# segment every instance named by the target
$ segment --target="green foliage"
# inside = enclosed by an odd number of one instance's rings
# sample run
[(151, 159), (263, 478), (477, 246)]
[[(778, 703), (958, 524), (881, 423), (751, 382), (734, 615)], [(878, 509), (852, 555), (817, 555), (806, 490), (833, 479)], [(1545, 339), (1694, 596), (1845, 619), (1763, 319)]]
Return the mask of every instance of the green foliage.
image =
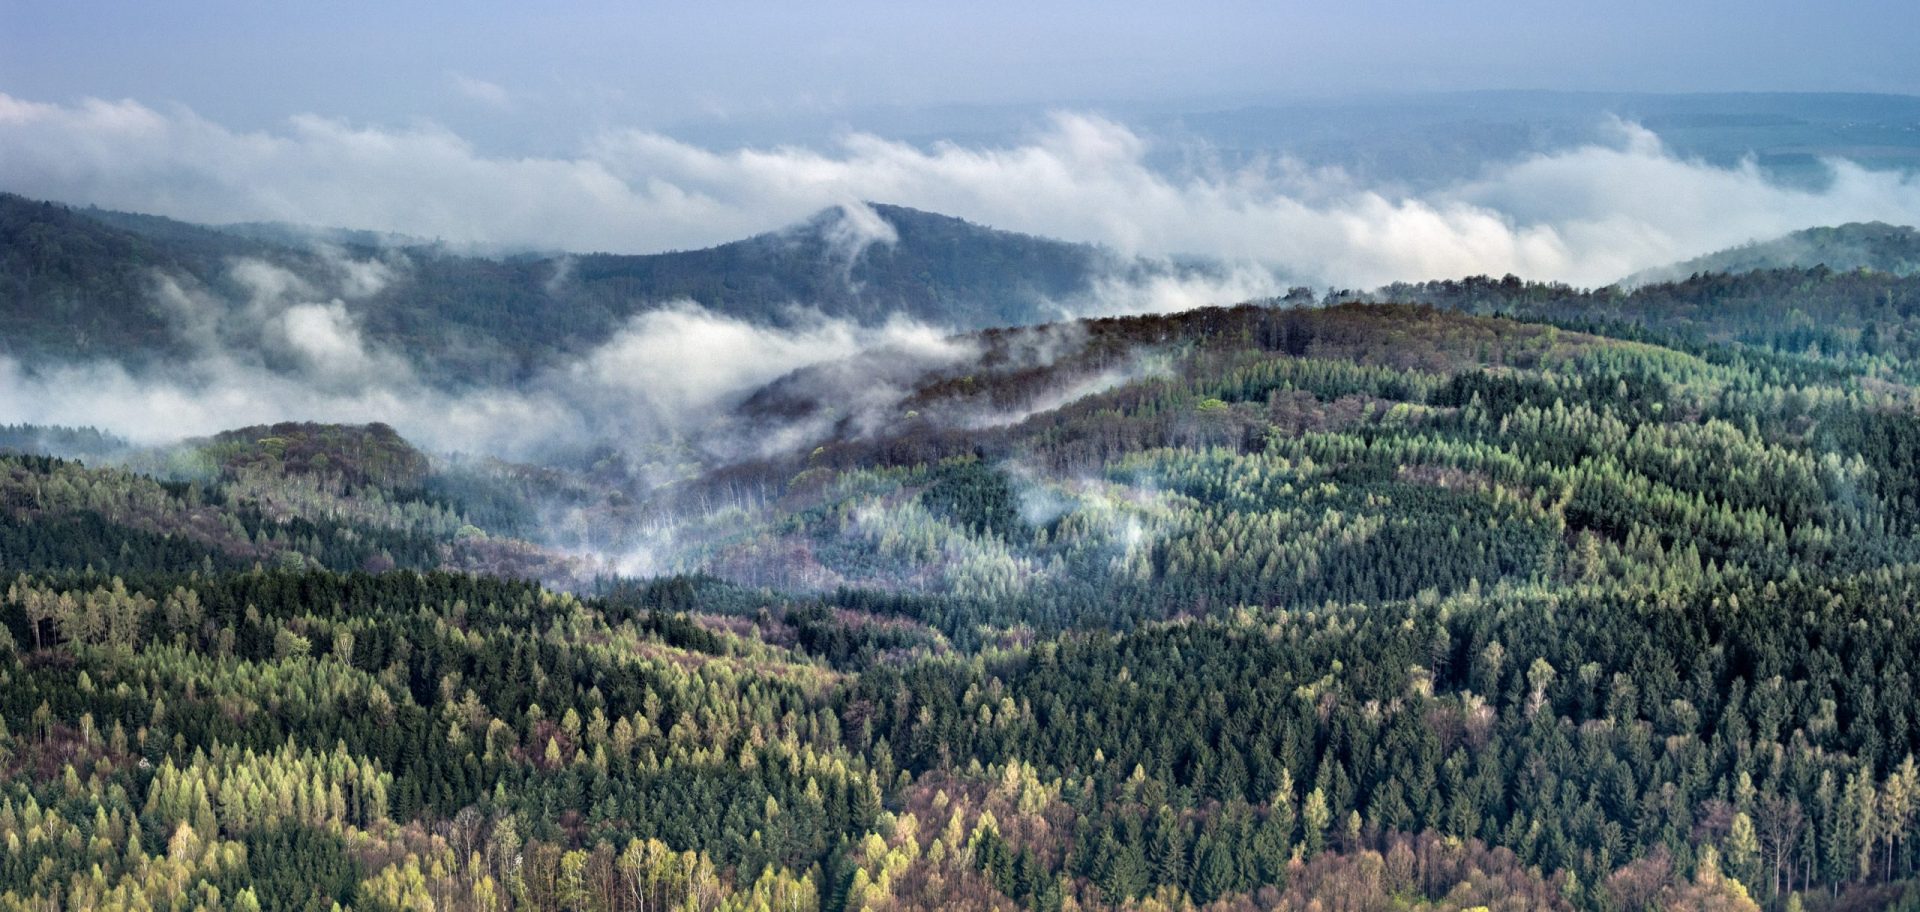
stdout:
[[(440, 475), (386, 428), (251, 428), (194, 445), (192, 482), (21, 454), (0, 458), (0, 907), (468, 909), (1251, 907), (1633, 909), (1910, 901), (1920, 814), (1919, 626), (1920, 431), (1901, 353), (1763, 351), (1728, 340), (1716, 316), (1672, 346), (1430, 307), (1351, 305), (1307, 312), (1254, 306), (1091, 322), (1059, 335), (987, 333), (979, 362), (911, 377), (910, 412), (838, 440), (667, 485), (634, 512), (679, 518), (661, 579), (600, 579), (572, 594), (500, 575), (448, 572), (528, 514), (532, 494), (576, 483), (488, 466)], [(1678, 294), (1778, 296), (1776, 275), (1697, 281), (1631, 296), (1501, 282), (1423, 288), (1458, 308), (1518, 310), (1570, 299), (1667, 329), (1650, 305)], [(748, 414), (825, 414), (802, 376), (747, 405)], [(1816, 301), (1889, 288), (1891, 279), (1806, 274)], [(1060, 350), (1022, 360), (1043, 337)]]

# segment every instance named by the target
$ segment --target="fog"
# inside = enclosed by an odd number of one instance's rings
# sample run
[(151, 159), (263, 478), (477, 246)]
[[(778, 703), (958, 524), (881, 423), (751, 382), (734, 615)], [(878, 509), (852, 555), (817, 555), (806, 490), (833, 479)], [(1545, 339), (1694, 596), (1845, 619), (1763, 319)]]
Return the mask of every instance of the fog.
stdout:
[[(1202, 144), (1169, 150), (1151, 134), (1097, 115), (1062, 111), (1016, 142), (917, 144), (858, 131), (814, 146), (705, 147), (648, 129), (596, 130), (565, 155), (500, 156), (431, 121), (396, 129), (302, 114), (269, 129), (233, 129), (182, 107), (155, 107), (133, 100), (50, 103), (0, 95), (0, 187), (37, 196), (217, 223), (267, 219), (395, 232), (486, 250), (654, 251), (711, 245), (788, 225), (826, 207), (871, 199), (954, 215), (994, 227), (1105, 245), (1127, 255), (1197, 255), (1254, 264), (1314, 283), (1353, 287), (1482, 273), (1595, 285), (1668, 262), (1814, 225), (1869, 220), (1910, 223), (1920, 216), (1920, 182), (1904, 172), (1870, 170), (1836, 158), (1820, 189), (1775, 184), (1752, 162), (1721, 166), (1676, 155), (1651, 131), (1623, 120), (1604, 128), (1605, 140), (1488, 164), (1480, 175), (1417, 192), (1365, 184), (1339, 169), (1317, 168), (1277, 155), (1229, 166)], [(845, 221), (847, 250), (888, 242), (883, 226)]]
[[(290, 420), (354, 423), (385, 422), (430, 452), (538, 462), (607, 449), (638, 455), (672, 448), (711, 464), (807, 449), (836, 434), (873, 435), (901, 416), (899, 405), (929, 373), (963, 368), (981, 353), (975, 338), (897, 316), (875, 326), (834, 318), (794, 301), (777, 327), (755, 323), (685, 300), (665, 302), (629, 317), (599, 343), (550, 363), (520, 383), (455, 383), (362, 327), (357, 306), (393, 283), (410, 281), (411, 264), (401, 252), (358, 258), (322, 247), (320, 267), (299, 275), (274, 263), (243, 257), (227, 262), (223, 278), (241, 294), (225, 298), (190, 277), (155, 269), (149, 291), (187, 356), (157, 361), (0, 359), (0, 422), (95, 427), (142, 445), (160, 445), (244, 426)], [(1089, 292), (1049, 304), (1060, 318), (1172, 310), (1274, 294), (1280, 290), (1270, 273), (1238, 269), (1217, 275), (1097, 276)], [(1111, 387), (1140, 374), (1135, 367), (1070, 378), (1069, 385), (1014, 413), (984, 405), (948, 417), (956, 426), (989, 427)], [(1072, 323), (1024, 330), (1003, 341), (1010, 367), (1043, 366), (1077, 349), (1085, 335)], [(852, 206), (838, 237), (848, 262), (873, 244), (886, 243), (892, 228), (865, 207)], [(737, 411), (749, 396), (784, 377), (778, 395), (809, 404), (805, 412)]]
[[(94, 99), (55, 104), (0, 94), (0, 187), (42, 198), (150, 212), (210, 223), (268, 220), (395, 232), (490, 252), (520, 249), (635, 252), (703, 246), (783, 227), (832, 206), (842, 212), (826, 233), (851, 282), (853, 262), (874, 248), (899, 242), (893, 227), (859, 200), (892, 202), (1155, 260), (1197, 255), (1227, 265), (1204, 273), (1167, 269), (1098, 278), (1090, 294), (1050, 303), (1060, 317), (1157, 312), (1277, 295), (1292, 282), (1366, 289), (1389, 281), (1504, 273), (1592, 286), (1702, 253), (1815, 225), (1861, 220), (1920, 221), (1920, 179), (1833, 159), (1820, 189), (1774, 183), (1752, 161), (1722, 166), (1673, 154), (1652, 131), (1623, 120), (1606, 125), (1607, 140), (1488, 164), (1477, 177), (1418, 192), (1365, 184), (1350, 174), (1274, 156), (1229, 166), (1202, 144), (1170, 150), (1152, 134), (1097, 115), (1063, 111), (1018, 142), (917, 144), (854, 131), (821, 146), (704, 147), (654, 131), (612, 128), (595, 131), (567, 156), (501, 156), (431, 121), (393, 129), (304, 114), (267, 129), (230, 128), (184, 107)], [(96, 426), (149, 443), (275, 420), (386, 421), (430, 449), (528, 459), (590, 445), (715, 447), (717, 459), (803, 446), (827, 431), (819, 420), (711, 432), (752, 391), (795, 370), (877, 350), (888, 352), (889, 374), (814, 372), (863, 430), (887, 419), (915, 372), (968, 357), (972, 350), (946, 328), (897, 319), (875, 326), (828, 318), (795, 300), (781, 329), (754, 324), (687, 300), (638, 313), (599, 343), (512, 386), (454, 387), (361, 326), (354, 304), (409, 276), (405, 253), (354, 256), (322, 246), (323, 269), (300, 276), (262, 260), (236, 259), (227, 273), (245, 300), (220, 300), (184, 277), (156, 271), (151, 287), (193, 355), (177, 364), (136, 369), (103, 360), (28, 366), (0, 357), (0, 421)], [(1125, 372), (1078, 379), (1047, 404), (1123, 383)], [(550, 284), (567, 283), (573, 259), (559, 258)], [(1019, 411), (969, 418), (976, 425), (1019, 419)]]
[(390, 424), (423, 447), (440, 452), (536, 459), (599, 444), (637, 448), (693, 437), (750, 391), (797, 368), (880, 347), (933, 355), (956, 347), (941, 331), (902, 320), (874, 328), (807, 314), (790, 330), (761, 327), (684, 302), (637, 315), (605, 342), (577, 359), (543, 372), (524, 385), (452, 389), (427, 381), (402, 355), (365, 340), (351, 314), (339, 300), (287, 302), (252, 326), (259, 346), (233, 345), (210, 335), (192, 360), (176, 366), (138, 370), (107, 360), (28, 366), (0, 356), (0, 422), (98, 427), (143, 444), (159, 444), (242, 426), (286, 420)]

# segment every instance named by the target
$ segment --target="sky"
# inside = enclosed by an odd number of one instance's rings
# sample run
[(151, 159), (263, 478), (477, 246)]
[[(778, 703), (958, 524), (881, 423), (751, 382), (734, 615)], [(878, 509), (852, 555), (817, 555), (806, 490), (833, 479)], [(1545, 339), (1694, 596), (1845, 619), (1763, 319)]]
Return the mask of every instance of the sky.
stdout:
[[(1309, 283), (1351, 286), (1480, 273), (1598, 284), (1647, 268), (1809, 226), (1860, 220), (1920, 222), (1920, 58), (1911, 53), (1920, 3), (1532, 2), (1473, 0), (1149, 4), (1124, 2), (480, 3), (63, 2), (0, 0), (0, 191), (211, 223), (272, 221), (389, 231), (485, 253), (509, 250), (646, 252), (707, 246), (786, 226), (825, 208), (878, 200), (1146, 256), (1206, 255)], [(1667, 110), (1618, 93), (1778, 92), (1891, 92), (1864, 103), (1814, 95), (1775, 110), (1765, 95), (1714, 95)], [(1484, 89), (1575, 93), (1486, 100)], [(1800, 178), (1784, 182), (1771, 150), (1785, 150)], [(1690, 146), (1686, 124), (1718, 124)]]
[[(1508, 273), (1590, 286), (1736, 244), (1846, 221), (1920, 222), (1920, 4), (1905, 2), (1475, 0), (1149, 3), (1020, 0), (764, 3), (329, 2), (0, 0), (0, 191), (211, 223), (270, 221), (391, 231), (483, 254), (510, 250), (644, 252), (705, 246), (775, 229), (837, 206), (865, 249), (893, 242), (862, 200), (900, 204), (1145, 257), (1207, 256), (1230, 268), (1192, 284), (1102, 280), (1091, 313), (1138, 312), (1242, 301), (1301, 284), (1367, 289), (1391, 281)], [(445, 451), (512, 453), (601, 424), (668, 430), (783, 370), (883, 344), (944, 355), (941, 327), (827, 321), (776, 332), (683, 302), (638, 316), (597, 349), (521, 388), (448, 392), (359, 325), (353, 308), (384, 283), (410, 280), (403, 254), (338, 264), (338, 287), (313, 287), (251, 260), (229, 264), (245, 299), (219, 300), (161, 273), (154, 292), (201, 356), (142, 375), (108, 362), (29, 369), (0, 355), (0, 420), (99, 425), (144, 440), (282, 418), (389, 422)], [(298, 371), (269, 370), (261, 352), (280, 352)], [(1887, 94), (1771, 98), (1769, 92)]]
[[(70, 2), (0, 0), (0, 89), (17, 97), (64, 104), (90, 97), (179, 104), (236, 129), (261, 129), (299, 112), (391, 126), (426, 120), (507, 145), (517, 133), (534, 152), (610, 126), (672, 131), (814, 114), (851, 116), (873, 107), (1024, 104), (1052, 105), (1495, 89), (1610, 91), (1844, 91), (1920, 93), (1920, 74), (1909, 39), (1920, 32), (1920, 4), (1882, 0), (1813, 5), (1800, 0), (1543, 2), (1536, 0), (1143, 3), (986, 0), (971, 2), (652, 3), (396, 2), (264, 3), (246, 0)], [(513, 125), (541, 127), (530, 142)]]

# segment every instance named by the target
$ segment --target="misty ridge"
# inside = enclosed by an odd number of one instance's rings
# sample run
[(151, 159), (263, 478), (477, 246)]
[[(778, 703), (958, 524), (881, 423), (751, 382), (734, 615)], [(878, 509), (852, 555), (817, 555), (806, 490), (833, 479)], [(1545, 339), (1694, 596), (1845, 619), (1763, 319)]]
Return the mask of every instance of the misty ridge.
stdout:
[(437, 449), (501, 455), (555, 455), (592, 445), (683, 437), (734, 405), (745, 393), (796, 368), (872, 349), (896, 350), (908, 357), (945, 357), (949, 334), (982, 326), (1027, 324), (1080, 315), (1179, 309), (1208, 301), (1248, 299), (1277, 287), (1272, 275), (1210, 264), (1122, 258), (1103, 249), (990, 231), (953, 219), (891, 207), (841, 206), (787, 229), (706, 251), (652, 256), (570, 255), (493, 259), (462, 256), (429, 247), (278, 246), (146, 216), (74, 211), (11, 197), (2, 200), (16, 295), (5, 316), (7, 373), (17, 420), (97, 424), (144, 441), (296, 416), (355, 421), (391, 420)]
[[(1910, 174), (1827, 160), (1824, 182), (1785, 184), (1747, 160), (1716, 164), (1675, 154), (1647, 129), (1616, 120), (1604, 125), (1612, 140), (1487, 162), (1478, 177), (1409, 190), (1367, 189), (1347, 174), (1282, 158), (1228, 164), (1200, 153), (1171, 171), (1144, 135), (1099, 117), (1063, 114), (1024, 146), (924, 148), (853, 135), (833, 154), (795, 148), (715, 153), (655, 136), (624, 134), (569, 165), (608, 178), (605, 158), (618, 149), (655, 195), (676, 180), (707, 208), (677, 216), (657, 199), (586, 199), (547, 235), (519, 234), (529, 223), (474, 209), (451, 227), (371, 210), (333, 210), (339, 229), (251, 219), (269, 215), (329, 219), (317, 196), (290, 209), (249, 207), (244, 193), (225, 194), (224, 226), (0, 195), (0, 249), (9, 298), (0, 316), (0, 423), (35, 427), (25, 447), (129, 465), (169, 478), (224, 478), (199, 456), (223, 431), (298, 421), (390, 427), (434, 458), (445, 483), (511, 490), (518, 513), (498, 525), (587, 562), (538, 570), (556, 581), (604, 570), (638, 575), (708, 568), (740, 519), (780, 498), (787, 479), (836, 451), (922, 437), (990, 439), (1028, 421), (1196, 370), (1184, 329), (1158, 341), (1089, 331), (1085, 318), (1182, 312), (1249, 301), (1283, 309), (1364, 300), (1556, 319), (1614, 320), (1628, 288), (1648, 315), (1689, 276), (1817, 266), (1903, 276), (1916, 259), (1913, 233), (1874, 223), (1771, 236), (1791, 228), (1920, 212), (1920, 186)], [(330, 142), (367, 143), (314, 120), (266, 147), (182, 111), (161, 113), (129, 103), (67, 107), (10, 100), (0, 122), (24, 152), (0, 166), (54, 187), (83, 170), (93, 198), (140, 199), (126, 176), (185, 163), (143, 161), (131, 135), (185, 131), (241, 168), (301, 167), (282, 202), (338, 179), (375, 187), (392, 160), (353, 155), (363, 173), (331, 173)], [(546, 200), (548, 170), (479, 158), (438, 134), (379, 135), (378, 149), (439, 162), (438, 206), (484, 204), (508, 184)], [(820, 208), (737, 241), (661, 253), (544, 252), (559, 244), (657, 245), (806, 204)], [(1111, 480), (1018, 469), (1025, 500), (1080, 503), (1077, 515), (1113, 514)], [(1599, 286), (1454, 284), (1450, 279), (1519, 272), (1529, 278), (1581, 278)], [(874, 199), (937, 200), (993, 219), (985, 224)], [(999, 229), (1002, 224), (1048, 228), (1091, 244)], [(1114, 540), (1138, 539), (1149, 524), (1129, 513)], [(1122, 486), (1138, 499), (1157, 488), (1146, 476)], [(86, 140), (96, 157), (72, 162), (68, 144)], [(1745, 241), (1747, 246), (1675, 264), (1682, 257)], [(701, 230), (675, 235), (675, 217)]]
[[(591, 438), (628, 439), (681, 432), (788, 370), (881, 345), (925, 346), (928, 336), (1091, 315), (1160, 312), (1285, 295), (1290, 288), (1366, 289), (1397, 282), (1507, 274), (1590, 287), (1646, 278), (1666, 264), (1811, 227), (1862, 221), (1911, 222), (1920, 210), (1920, 182), (1900, 168), (1869, 168), (1833, 154), (1811, 165), (1819, 179), (1782, 180), (1753, 157), (1728, 156), (1747, 124), (1820, 124), (1822, 102), (1720, 100), (1759, 114), (1725, 121), (1729, 140), (1702, 141), (1700, 103), (1627, 98), (1604, 101), (1523, 96), (1451, 102), (1560, 123), (1539, 141), (1490, 140), (1476, 166), (1413, 177), (1288, 152), (1244, 153), (1259, 137), (1328, 139), (1344, 115), (1378, 133), (1384, 111), (1253, 110), (1140, 127), (1091, 113), (1055, 112), (1030, 130), (974, 143), (919, 143), (853, 131), (808, 146), (708, 147), (641, 130), (603, 130), (569, 156), (495, 158), (444, 127), (392, 129), (301, 115), (277, 129), (235, 130), (185, 108), (96, 100), (62, 104), (0, 96), (0, 185), (109, 209), (77, 211), (9, 241), (16, 279), (0, 373), (49, 406), (10, 417), (98, 424), (143, 439), (295, 417), (393, 421), (436, 449), (523, 455)], [(1684, 153), (1647, 128), (1586, 106), (1611, 103), (1685, 137)], [(1847, 98), (1846, 117), (1898, 119), (1904, 107)], [(1, 200), (15, 232), (39, 218), (23, 198)], [(162, 211), (229, 228), (215, 229), (117, 210)], [(73, 389), (113, 391), (82, 403)], [(1813, 133), (1774, 130), (1803, 146)], [(49, 247), (47, 231), (77, 235)]]
[[(35, 195), (215, 224), (282, 221), (438, 239), (459, 249), (651, 252), (705, 248), (803, 221), (828, 208), (864, 200), (902, 205), (1016, 232), (1104, 245), (1120, 254), (1254, 263), (1311, 286), (1369, 287), (1395, 281), (1505, 273), (1593, 286), (1656, 266), (1809, 227), (1859, 221), (1911, 222), (1918, 192), (1902, 158), (1847, 153), (1849, 140), (1895, 150), (1912, 112), (1903, 99), (1808, 97), (1756, 122), (1784, 124), (1770, 143), (1740, 118), (1715, 120), (1696, 111), (1754, 104), (1738, 97), (1702, 100), (1691, 107), (1623, 98), (1613, 111), (1582, 99), (1496, 100), (1489, 116), (1523, 127), (1557, 105), (1568, 129), (1549, 131), (1537, 142), (1466, 144), (1473, 164), (1422, 177), (1415, 161), (1393, 168), (1330, 157), (1296, 135), (1340, 140), (1361, 149), (1408, 106), (1363, 114), (1342, 133), (1343, 108), (1254, 110), (1142, 125), (1089, 112), (1055, 111), (1027, 127), (968, 142), (846, 131), (805, 144), (702, 145), (650, 130), (605, 129), (548, 156), (500, 157), (443, 127), (386, 128), (303, 114), (276, 128), (239, 130), (179, 107), (160, 110), (132, 101), (43, 102), (9, 96), (0, 101), (0, 131), (11, 152), (0, 164), (0, 187), (37, 189)], [(1792, 180), (1738, 148), (1782, 147), (1787, 139), (1805, 160)], [(1869, 135), (1808, 131), (1821, 117), (1858, 119), (1878, 128)], [(1634, 114), (1686, 140), (1678, 150)], [(1448, 128), (1475, 135), (1465, 119)]]
[(988, 4), (142, 5), (0, 4), (0, 912), (1651, 912), (1920, 911), (1920, 85), (1920, 4)]
[[(20, 293), (6, 312), (8, 351), (0, 357), (1, 423), (17, 424), (7, 446), (124, 466), (165, 479), (217, 483), (282, 502), (290, 495), (207, 460), (228, 438), (281, 440), (290, 418), (398, 429), (437, 457), (434, 482), (502, 490), (516, 505), (488, 526), (576, 553), (585, 564), (547, 554), (529, 572), (567, 583), (590, 571), (671, 565), (656, 540), (684, 524), (687, 504), (639, 508), (656, 490), (733, 463), (777, 457), (831, 440), (865, 439), (922, 413), (950, 427), (987, 428), (1124, 382), (1144, 370), (1135, 357), (1115, 358), (1069, 374), (1040, 394), (987, 402), (910, 403), (926, 386), (984, 372), (1045, 372), (1080, 340), (1073, 323), (971, 336), (955, 329), (990, 323), (1041, 323), (1068, 315), (1185, 308), (1199, 301), (1249, 298), (1273, 287), (1273, 279), (1203, 263), (1126, 259), (1099, 248), (990, 231), (953, 219), (893, 207), (839, 206), (793, 227), (713, 250), (650, 257), (575, 255), (474, 258), (430, 247), (345, 245), (281, 232), (269, 243), (257, 225), (233, 233), (135, 214), (76, 210), (9, 196), (0, 201), (8, 271)], [(358, 486), (337, 482), (293, 501), (337, 505)], [(692, 302), (686, 289), (712, 290), (713, 309)], [(655, 542), (636, 558), (633, 537)], [(79, 432), (46, 425), (112, 429)]]

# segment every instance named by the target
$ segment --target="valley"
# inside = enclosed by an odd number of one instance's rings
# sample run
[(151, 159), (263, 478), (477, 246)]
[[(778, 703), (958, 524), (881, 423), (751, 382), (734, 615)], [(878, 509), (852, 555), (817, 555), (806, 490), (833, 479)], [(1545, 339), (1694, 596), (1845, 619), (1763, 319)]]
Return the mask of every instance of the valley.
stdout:
[[(1739, 261), (1752, 268), (1600, 290), (1482, 278), (1275, 297), (1167, 313), (1066, 319), (1013, 303), (924, 343), (854, 346), (705, 402), (696, 421), (503, 456), (440, 449), (389, 424), (286, 420), (158, 443), (81, 427), (0, 426), (0, 908), (415, 909), (1570, 909), (1893, 908), (1916, 897), (1914, 604), (1920, 603), (1915, 281), (1877, 227), (1843, 226), (1826, 238), (1879, 237), (1872, 262)], [(31, 301), (147, 299), (154, 261), (216, 288), (239, 258), (270, 258), (296, 277), (329, 267), (204, 229), (158, 229), (10, 200), (27, 238), (64, 225), (58, 249), (8, 243), (6, 276)], [(513, 348), (506, 367), (462, 368), (459, 346), (418, 348), (422, 375), (501, 385), (610, 331), (589, 290), (537, 312), (547, 335), (506, 329), (516, 308), (423, 310), (438, 277), (495, 268), (537, 286), (551, 262), (473, 259), (443, 272), (414, 250), (414, 276), (353, 303), (370, 350), (415, 351), (407, 335), (479, 332)], [(99, 348), (58, 351), (53, 308), (7, 309), (8, 353), (29, 371), (111, 352), (130, 372), (184, 344), (153, 311), (98, 306)], [(1002, 238), (1028, 266), (981, 267), (996, 286), (1066, 292), (1085, 280), (1092, 249)], [(652, 281), (668, 296), (707, 286), (659, 277), (709, 257), (730, 277), (757, 240), (673, 259), (573, 265), (582, 290)], [(946, 277), (888, 278), (872, 249), (854, 265), (870, 289), (941, 301)], [(874, 206), (897, 230), (899, 256), (940, 219)], [(261, 370), (325, 378), (294, 361)], [(851, 298), (836, 318), (873, 319)], [(744, 302), (739, 319), (779, 322)]]

